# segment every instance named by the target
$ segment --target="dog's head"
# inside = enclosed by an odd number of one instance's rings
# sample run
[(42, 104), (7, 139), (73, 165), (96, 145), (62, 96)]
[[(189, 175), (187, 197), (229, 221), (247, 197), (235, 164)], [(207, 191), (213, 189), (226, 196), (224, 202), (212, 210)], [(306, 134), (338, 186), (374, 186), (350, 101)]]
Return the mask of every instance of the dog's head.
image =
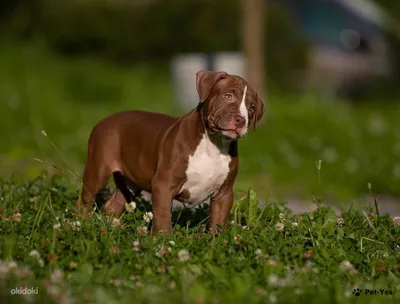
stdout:
[(241, 77), (234, 75), (230, 75), (225, 72), (215, 72), (202, 70), (196, 73), (196, 85), (200, 100), (200, 111), (202, 111), (205, 123), (209, 132), (220, 134), (231, 139), (237, 139), (247, 134), (249, 125), (253, 125), (255, 129), (257, 123), (261, 120), (264, 114), (264, 104), (255, 90)]

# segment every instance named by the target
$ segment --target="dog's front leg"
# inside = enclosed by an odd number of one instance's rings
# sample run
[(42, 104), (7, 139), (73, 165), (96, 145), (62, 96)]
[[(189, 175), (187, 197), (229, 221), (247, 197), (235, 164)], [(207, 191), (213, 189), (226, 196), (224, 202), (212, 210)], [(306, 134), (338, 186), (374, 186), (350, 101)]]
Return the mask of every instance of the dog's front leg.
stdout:
[(172, 191), (167, 187), (158, 185), (152, 188), (152, 210), (153, 214), (152, 233), (153, 235), (160, 232), (172, 232), (171, 208), (174, 195)]
[(217, 194), (211, 198), (210, 203), (210, 222), (209, 227), (211, 232), (218, 232), (218, 225), (226, 225), (228, 217), (232, 207), (233, 203), (233, 191), (232, 187), (227, 186), (222, 188)]

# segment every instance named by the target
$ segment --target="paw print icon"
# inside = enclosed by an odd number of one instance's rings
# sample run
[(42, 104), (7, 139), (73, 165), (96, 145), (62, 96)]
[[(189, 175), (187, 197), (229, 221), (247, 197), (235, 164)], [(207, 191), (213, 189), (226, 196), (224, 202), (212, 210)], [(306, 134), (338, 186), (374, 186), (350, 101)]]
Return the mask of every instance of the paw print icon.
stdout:
[(358, 288), (357, 288), (353, 290), (353, 294), (356, 296), (360, 296), (362, 291), (363, 290), (361, 290)]

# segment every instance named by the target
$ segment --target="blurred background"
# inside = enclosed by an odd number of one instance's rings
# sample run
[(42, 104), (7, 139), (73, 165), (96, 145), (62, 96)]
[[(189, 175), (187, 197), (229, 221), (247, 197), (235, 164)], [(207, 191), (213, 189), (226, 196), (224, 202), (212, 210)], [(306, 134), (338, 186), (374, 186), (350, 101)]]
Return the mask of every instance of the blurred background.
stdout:
[(400, 2), (391, 0), (185, 0), (14, 0), (0, 2), (0, 125), (1, 129), (0, 156), (0, 177), (22, 179), (33, 178), (46, 169), (57, 172), (48, 162), (60, 168), (72, 180), (70, 171), (80, 177), (86, 158), (88, 136), (95, 122), (110, 114), (125, 109), (141, 109), (179, 115), (196, 106), (195, 73), (201, 69), (222, 70), (243, 76), (260, 91), (267, 105), (266, 117), (260, 126), (240, 143), (240, 171), (236, 186), (238, 191), (253, 187), (264, 201), (287, 201), (294, 206), (306, 206), (314, 197), (321, 197), (328, 203), (370, 202), (370, 192), (380, 195), (380, 203), (396, 213), (400, 191)]

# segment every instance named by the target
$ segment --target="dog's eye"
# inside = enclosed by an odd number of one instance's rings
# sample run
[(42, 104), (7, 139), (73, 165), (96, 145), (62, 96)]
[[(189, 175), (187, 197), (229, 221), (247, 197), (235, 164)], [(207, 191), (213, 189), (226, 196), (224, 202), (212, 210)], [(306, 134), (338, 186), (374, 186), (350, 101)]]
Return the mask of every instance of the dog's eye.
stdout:
[(255, 110), (255, 106), (253, 105), (249, 107), (249, 111), (254, 112)]
[(232, 94), (228, 93), (226, 94), (224, 94), (223, 97), (225, 99), (230, 99), (228, 100), (232, 99), (233, 95), (232, 97)]

